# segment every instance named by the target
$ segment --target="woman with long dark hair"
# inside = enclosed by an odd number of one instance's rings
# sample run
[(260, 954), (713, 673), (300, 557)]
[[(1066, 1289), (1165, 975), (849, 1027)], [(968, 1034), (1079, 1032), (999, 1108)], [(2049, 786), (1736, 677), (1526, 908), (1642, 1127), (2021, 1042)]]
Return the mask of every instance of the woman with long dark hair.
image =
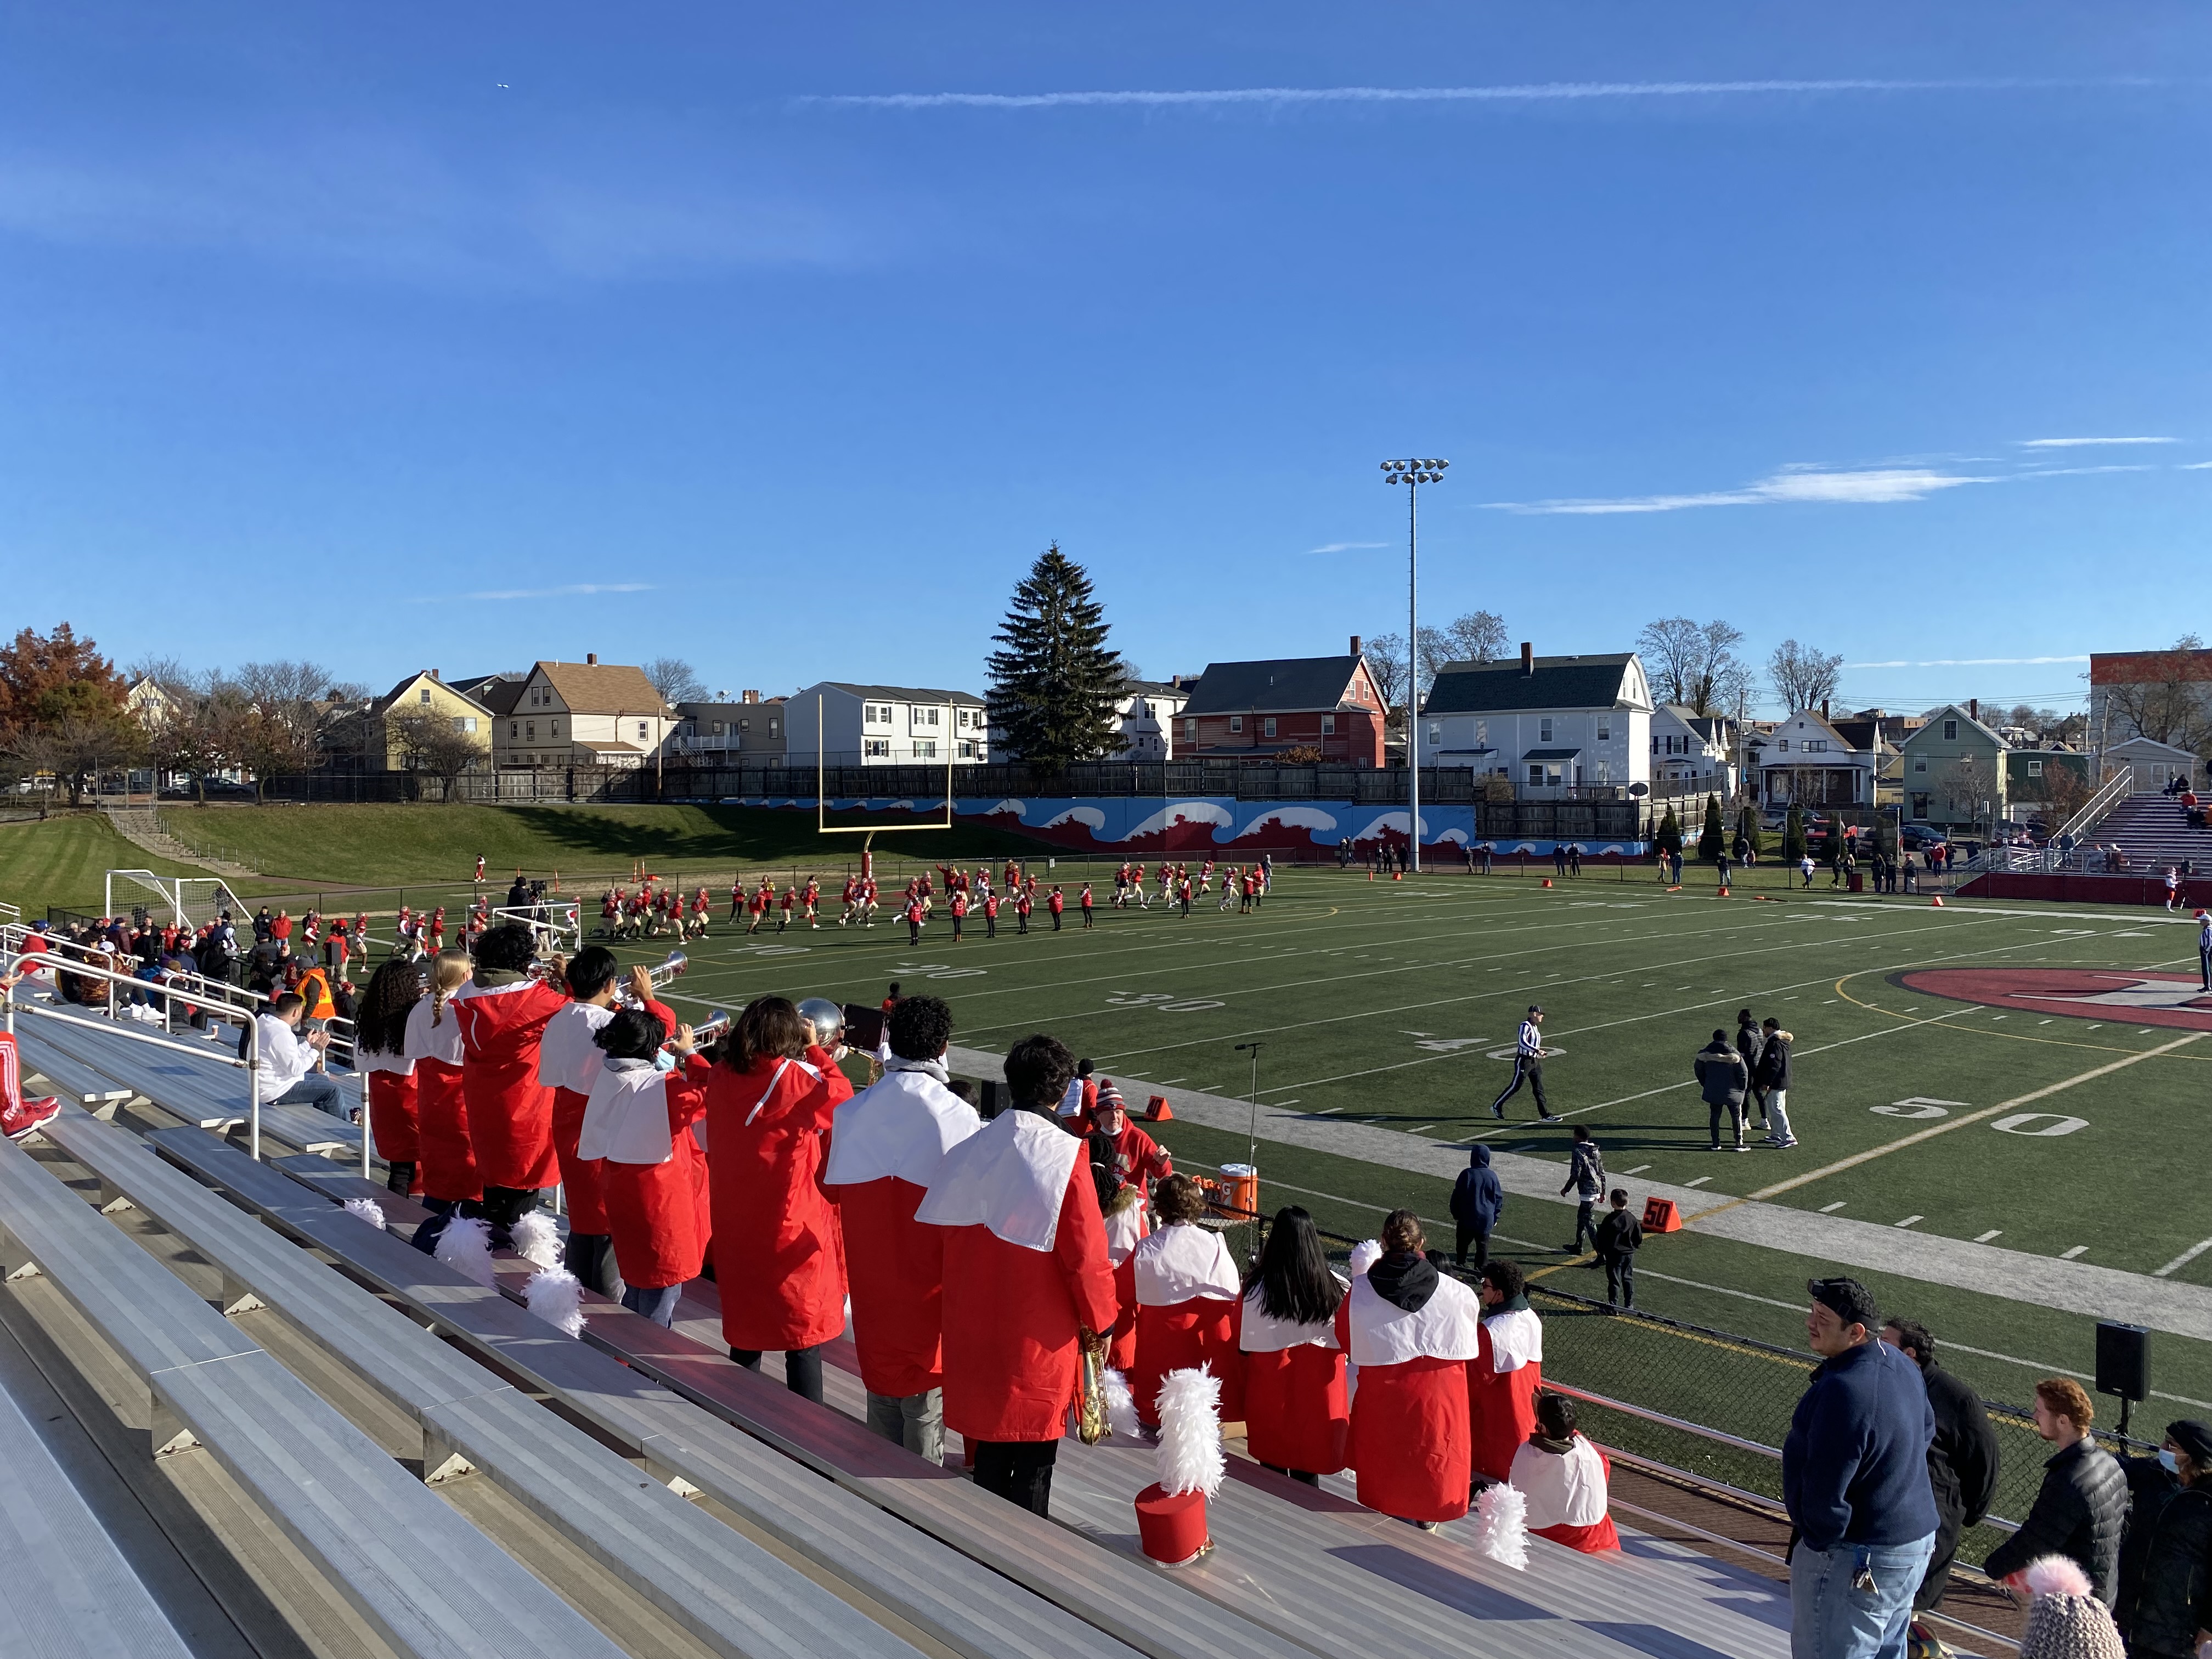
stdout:
[(374, 1151), (389, 1166), (387, 1186), (394, 1193), (405, 1194), (421, 1190), (417, 1176), (420, 1147), (416, 1062), (404, 1053), (408, 1013), (426, 992), (422, 975), (413, 964), (390, 957), (375, 971), (356, 1013), (356, 1065), (368, 1083), (370, 1127)]
[(824, 1158), (823, 1139), (836, 1106), (854, 1092), (833, 1054), (818, 1045), (817, 1034), (788, 999), (763, 996), (740, 1013), (707, 1087), (707, 1123), (711, 1179), (714, 1256), (726, 1339), (737, 1362), (757, 1370), (765, 1352), (782, 1352), (790, 1390), (817, 1402), (823, 1398), (820, 1346), (842, 1332), (847, 1288), (838, 1218), (818, 1180)]
[(1125, 1180), (1120, 1169), (1118, 1144), (1114, 1137), (1095, 1128), (1085, 1137), (1086, 1154), (1104, 1224), (1108, 1261), (1113, 1269), (1118, 1311), (1106, 1363), (1114, 1369), (1127, 1373), (1135, 1364), (1138, 1309), (1133, 1251), (1152, 1231), (1142, 1180)]
[(1160, 1227), (1136, 1246), (1132, 1257), (1138, 1307), (1134, 1364), (1128, 1376), (1139, 1419), (1149, 1426), (1158, 1423), (1158, 1398), (1161, 1381), (1170, 1370), (1209, 1365), (1222, 1384), (1220, 1413), (1224, 1421), (1242, 1420), (1243, 1407), (1235, 1316), (1243, 1288), (1232, 1256), (1219, 1235), (1198, 1224), (1207, 1206), (1202, 1190), (1188, 1176), (1170, 1175), (1154, 1188), (1154, 1210)]
[(1307, 1485), (1318, 1486), (1320, 1475), (1344, 1469), (1350, 1419), (1345, 1361), (1351, 1330), (1347, 1285), (1329, 1267), (1319, 1233), (1307, 1210), (1292, 1205), (1277, 1212), (1260, 1259), (1246, 1276), (1239, 1333), (1249, 1451), (1255, 1459)]
[(1480, 1302), (1465, 1285), (1443, 1274), (1426, 1258), (1425, 1231), (1413, 1211), (1400, 1209), (1386, 1216), (1380, 1240), (1364, 1243), (1352, 1252), (1350, 1304), (1351, 1362), (1358, 1368), (1358, 1387), (1352, 1403), (1348, 1451), (1361, 1504), (1428, 1529), (1466, 1514), (1469, 1504), (1472, 1460), (1468, 1364), (1482, 1351)]

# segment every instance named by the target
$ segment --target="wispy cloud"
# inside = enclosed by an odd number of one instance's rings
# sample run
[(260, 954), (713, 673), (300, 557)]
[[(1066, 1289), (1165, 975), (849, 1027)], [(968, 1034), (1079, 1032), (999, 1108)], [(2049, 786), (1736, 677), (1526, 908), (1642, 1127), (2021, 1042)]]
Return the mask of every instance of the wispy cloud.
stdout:
[(1921, 500), (1939, 491), (1966, 485), (2002, 482), (1999, 477), (1961, 474), (1921, 467), (1887, 467), (1854, 470), (1832, 470), (1802, 465), (1788, 467), (1749, 486), (1725, 491), (1606, 498), (1568, 498), (1522, 502), (1504, 501), (1484, 503), (1487, 507), (1519, 514), (1565, 514), (1593, 515), (1659, 513), (1700, 507), (1784, 504), (1884, 504)]
[(1844, 669), (1860, 671), (1909, 668), (2039, 665), (2085, 663), (2091, 659), (2087, 654), (1954, 659), (1891, 660), (1845, 663)]
[(658, 591), (655, 585), (641, 583), (579, 583), (543, 588), (490, 590), (450, 595), (417, 597), (410, 602), (418, 604), (440, 604), (457, 601), (496, 601), (586, 596)]
[(2212, 461), (2204, 461), (2197, 463), (2184, 464), (2175, 470), (2194, 471), (2198, 470), (2212, 470)]
[(1355, 541), (1329, 543), (1307, 550), (1308, 555), (1324, 555), (1354, 550), (1376, 550), (1390, 544), (1382, 542)]
[(961, 108), (1015, 110), (1096, 107), (1224, 107), (1253, 106), (1524, 103), (1731, 96), (2008, 91), (2152, 87), (2167, 84), (2160, 79), (2124, 77), (2100, 79), (1984, 78), (1920, 80), (1867, 79), (1774, 79), (1741, 81), (1576, 82), (1415, 88), (1347, 86), (1324, 88), (1272, 87), (1176, 90), (1111, 89), (1009, 93), (949, 91), (811, 96), (794, 100), (797, 104), (903, 110)]
[(2050, 449), (2104, 446), (2160, 445), (2176, 443), (2178, 440), (2170, 436), (2088, 436), (2044, 438), (2021, 441), (2020, 447), (2031, 449)]

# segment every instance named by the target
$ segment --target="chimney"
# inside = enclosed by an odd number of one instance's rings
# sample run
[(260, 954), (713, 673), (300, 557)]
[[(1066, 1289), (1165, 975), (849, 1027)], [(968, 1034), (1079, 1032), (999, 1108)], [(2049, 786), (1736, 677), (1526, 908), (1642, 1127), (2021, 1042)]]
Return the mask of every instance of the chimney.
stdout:
[(1978, 698), (1970, 698), (1969, 706), (1969, 711), (1970, 718), (1978, 720)]
[(757, 704), (760, 701), (760, 693), (757, 689), (747, 689), (741, 693), (741, 702), (747, 705)]
[(1350, 638), (1350, 654), (1357, 657), (1362, 655), (1362, 638), (1357, 635), (1352, 635)]
[(1829, 719), (1830, 702), (1829, 699), (1824, 698), (1821, 706), (1821, 716), (1824, 720)]
[(434, 682), (441, 683), (441, 672), (439, 669), (434, 668), (428, 671), (428, 677)]
[(587, 653), (586, 660), (586, 665), (597, 665), (597, 659), (596, 653)]
[(1532, 642), (1525, 641), (1520, 643), (1522, 670), (1524, 675), (1533, 675), (1534, 671)]

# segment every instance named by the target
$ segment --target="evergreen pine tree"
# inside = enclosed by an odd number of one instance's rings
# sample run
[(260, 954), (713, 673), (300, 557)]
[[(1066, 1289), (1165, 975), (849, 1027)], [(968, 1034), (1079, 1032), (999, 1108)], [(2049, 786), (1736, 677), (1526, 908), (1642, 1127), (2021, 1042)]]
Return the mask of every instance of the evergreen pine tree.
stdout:
[(1802, 859), (1807, 848), (1802, 809), (1794, 802), (1789, 811), (1783, 834), (1782, 854), (1784, 860), (1794, 864)]
[(1701, 860), (1715, 864), (1726, 849), (1724, 830), (1717, 795), (1708, 794), (1699, 844)]
[(1119, 705), (1127, 669), (1106, 642), (1108, 628), (1085, 571), (1052, 544), (1017, 587), (1004, 623), (994, 637), (1000, 647), (988, 655), (990, 721), (999, 744), (1024, 762), (1046, 769), (1099, 759), (1119, 745)]
[(1670, 854), (1678, 852), (1682, 845), (1682, 833), (1674, 808), (1670, 804), (1654, 837), (1655, 844), (1660, 851)]
[(1761, 840), (1761, 830), (1758, 810), (1753, 806), (1746, 804), (1739, 812), (1738, 832), (1743, 839), (1749, 852), (1754, 854), (1763, 853), (1764, 849)]

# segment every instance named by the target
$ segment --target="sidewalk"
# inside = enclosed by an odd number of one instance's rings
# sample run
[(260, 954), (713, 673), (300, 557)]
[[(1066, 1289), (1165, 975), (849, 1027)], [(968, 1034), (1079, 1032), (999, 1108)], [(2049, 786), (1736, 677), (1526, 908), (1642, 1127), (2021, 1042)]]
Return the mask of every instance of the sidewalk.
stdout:
[[(1636, 1193), (1673, 1200), (1689, 1230), (1851, 1267), (2041, 1305), (2097, 1319), (2118, 1319), (2187, 1337), (2212, 1341), (2212, 1288), (1863, 1222), (1699, 1189), (1638, 1182)], [(1468, 1144), (1431, 1142), (1396, 1131), (1261, 1105), (1257, 1113), (1258, 1138), (1417, 1174), (1446, 1191), (1467, 1162)], [(1127, 1092), (1164, 1095), (1176, 1115), (1211, 1128), (1243, 1135), (1252, 1120), (1249, 1103), (1176, 1087), (1145, 1084)], [(1493, 1151), (1492, 1165), (1509, 1194), (1571, 1207), (1558, 1194), (1562, 1164)], [(947, 1059), (957, 1074), (1000, 1077), (1000, 1056), (955, 1046)]]

